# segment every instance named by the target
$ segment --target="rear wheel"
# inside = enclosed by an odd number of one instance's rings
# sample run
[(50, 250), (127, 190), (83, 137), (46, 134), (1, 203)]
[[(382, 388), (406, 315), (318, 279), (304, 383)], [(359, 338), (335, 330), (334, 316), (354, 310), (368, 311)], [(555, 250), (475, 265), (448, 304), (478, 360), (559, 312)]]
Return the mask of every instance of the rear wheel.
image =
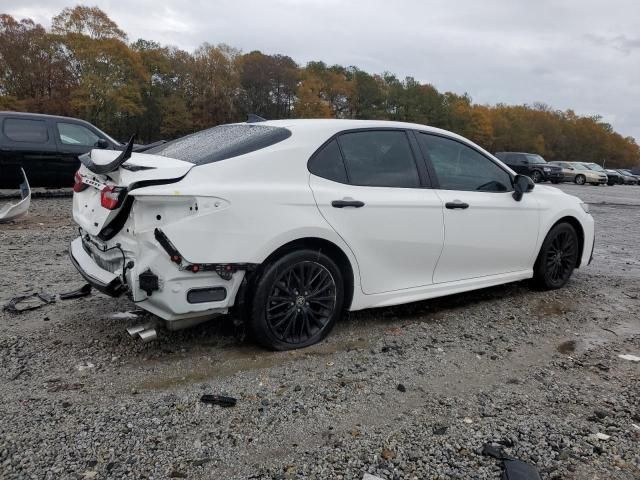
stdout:
[(580, 185), (584, 185), (586, 181), (586, 177), (584, 175), (580, 174), (576, 176), (574, 180), (576, 184)]
[(305, 249), (288, 253), (266, 266), (255, 287), (250, 311), (249, 326), (254, 338), (265, 347), (276, 350), (287, 350), (305, 347), (323, 340), (331, 330), (341, 313), (344, 299), (344, 284), (341, 272), (333, 260), (319, 251)]
[(534, 281), (540, 287), (547, 290), (560, 288), (566, 284), (570, 277), (577, 263), (579, 248), (578, 237), (574, 227), (567, 223), (560, 223), (551, 229), (544, 241), (534, 267)]

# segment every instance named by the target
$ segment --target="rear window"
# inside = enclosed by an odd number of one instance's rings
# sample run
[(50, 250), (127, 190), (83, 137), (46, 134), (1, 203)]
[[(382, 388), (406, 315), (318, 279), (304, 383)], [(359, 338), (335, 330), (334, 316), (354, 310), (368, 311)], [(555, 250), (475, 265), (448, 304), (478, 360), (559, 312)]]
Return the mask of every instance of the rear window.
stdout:
[(11, 140), (17, 142), (43, 143), (47, 143), (48, 139), (48, 135), (46, 123), (41, 120), (7, 118), (3, 124), (3, 132), (6, 137)]
[(285, 128), (261, 125), (243, 124), (235, 124), (233, 125), (222, 125), (195, 133), (147, 150), (145, 153), (159, 155), (189, 162), (198, 165), (210, 163), (242, 155), (268, 147), (284, 140), (291, 136), (291, 131)]

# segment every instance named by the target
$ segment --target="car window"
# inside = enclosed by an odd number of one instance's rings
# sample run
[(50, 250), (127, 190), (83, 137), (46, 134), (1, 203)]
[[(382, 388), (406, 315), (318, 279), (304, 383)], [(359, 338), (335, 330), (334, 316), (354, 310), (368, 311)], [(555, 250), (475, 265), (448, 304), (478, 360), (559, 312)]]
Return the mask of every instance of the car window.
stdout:
[(506, 157), (505, 163), (513, 165), (521, 165), (526, 163), (525, 159), (522, 155), (514, 154), (508, 154)]
[(46, 143), (48, 140), (48, 136), (47, 127), (45, 121), (41, 120), (24, 119), (6, 118), (3, 124), (3, 132), (6, 137), (13, 141), (17, 142)]
[(544, 158), (539, 155), (535, 154), (526, 154), (525, 156), (529, 164), (542, 164), (547, 163), (544, 159)]
[(316, 153), (314, 154), (309, 163), (309, 171), (317, 176), (337, 182), (344, 183), (348, 183), (348, 180), (343, 160), (336, 140), (333, 140)]
[(512, 189), (511, 175), (482, 154), (460, 142), (438, 136), (420, 133), (418, 137), (421, 146), (427, 153), (438, 178), (441, 189), (452, 190), (494, 192), (506, 192)]
[(345, 133), (338, 138), (350, 183), (354, 185), (367, 186), (409, 188), (421, 187), (417, 168), (407, 136), (404, 131), (381, 130)]
[(286, 128), (262, 125), (246, 124), (221, 125), (191, 134), (150, 149), (144, 153), (159, 155), (189, 162), (198, 165), (206, 164), (231, 158), (246, 154), (271, 146), (284, 140), (291, 136), (291, 131)]
[(57, 124), (60, 141), (66, 145), (91, 146), (95, 146), (100, 137), (98, 136), (89, 129), (81, 125), (59, 122)]

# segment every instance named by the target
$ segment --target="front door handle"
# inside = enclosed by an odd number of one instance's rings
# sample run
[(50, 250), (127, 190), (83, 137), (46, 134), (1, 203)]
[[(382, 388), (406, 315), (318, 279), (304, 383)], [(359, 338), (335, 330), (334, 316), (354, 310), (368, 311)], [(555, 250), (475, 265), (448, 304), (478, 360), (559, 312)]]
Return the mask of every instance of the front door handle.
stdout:
[(335, 200), (331, 202), (332, 207), (337, 208), (351, 207), (360, 208), (364, 206), (364, 202), (356, 200), (350, 199), (345, 199), (343, 200)]
[(446, 202), (445, 207), (448, 209), (467, 209), (469, 206), (469, 204), (456, 200), (457, 201), (450, 202)]

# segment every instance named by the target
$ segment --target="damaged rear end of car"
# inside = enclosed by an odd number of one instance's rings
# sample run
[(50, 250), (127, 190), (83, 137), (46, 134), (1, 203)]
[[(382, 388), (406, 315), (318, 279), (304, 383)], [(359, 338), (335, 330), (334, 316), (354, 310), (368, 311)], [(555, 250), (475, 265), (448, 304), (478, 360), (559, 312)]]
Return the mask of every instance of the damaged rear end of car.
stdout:
[[(79, 236), (71, 242), (70, 251), (71, 261), (85, 279), (101, 292), (111, 296), (127, 295), (137, 305), (165, 320), (167, 328), (174, 330), (191, 326), (228, 312), (248, 270), (255, 267), (213, 247), (207, 234), (224, 235), (224, 228), (215, 228), (230, 207), (230, 201), (216, 195), (216, 176), (194, 187), (194, 179), (199, 179), (199, 166), (242, 155), (280, 141), (291, 134), (288, 130), (241, 124), (216, 127), (184, 137), (141, 153), (132, 152), (132, 140), (124, 152), (95, 150), (81, 159), (82, 164), (75, 176), (73, 204), (73, 217), (79, 228)], [(191, 249), (194, 239), (198, 246)]]

